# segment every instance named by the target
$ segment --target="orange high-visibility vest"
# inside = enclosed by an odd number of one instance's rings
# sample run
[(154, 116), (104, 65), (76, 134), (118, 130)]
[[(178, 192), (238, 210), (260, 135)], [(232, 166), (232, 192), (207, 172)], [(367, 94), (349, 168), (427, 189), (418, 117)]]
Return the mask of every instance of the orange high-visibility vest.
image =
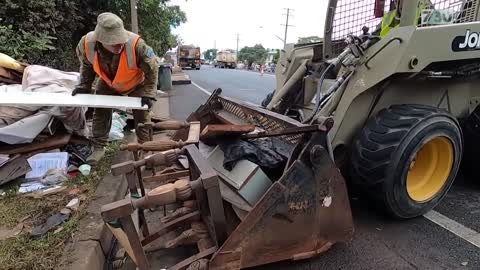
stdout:
[(91, 32), (86, 35), (84, 45), (84, 49), (87, 60), (92, 63), (95, 73), (109, 86), (120, 93), (126, 93), (128, 92), (143, 82), (145, 78), (144, 72), (138, 68), (136, 60), (136, 52), (135, 48), (140, 36), (133, 33), (129, 32), (129, 39), (125, 45), (123, 50), (121, 53), (118, 67), (115, 75), (113, 81), (101, 70), (98, 54), (96, 48), (96, 41), (94, 38), (94, 32)]

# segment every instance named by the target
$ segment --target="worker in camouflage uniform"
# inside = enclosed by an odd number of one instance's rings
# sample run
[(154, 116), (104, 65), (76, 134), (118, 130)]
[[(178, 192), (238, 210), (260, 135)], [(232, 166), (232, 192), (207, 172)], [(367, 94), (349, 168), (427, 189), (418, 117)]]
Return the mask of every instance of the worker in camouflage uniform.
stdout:
[[(158, 66), (154, 52), (139, 36), (124, 29), (123, 21), (113, 13), (103, 13), (98, 16), (96, 30), (82, 37), (77, 47), (77, 54), (81, 64), (80, 69), (80, 82), (72, 94), (94, 92), (100, 95), (120, 95), (136, 97), (141, 97), (142, 105), (147, 105), (150, 110), (155, 101), (158, 72)], [(107, 143), (108, 137), (112, 122), (112, 109), (104, 108), (96, 108), (93, 117), (93, 141), (95, 145), (93, 153), (87, 160), (89, 164), (94, 164), (104, 156), (105, 152), (104, 147)], [(133, 110), (133, 114), (138, 142), (142, 143), (149, 140), (149, 133), (147, 129), (138, 127), (139, 123), (149, 122), (150, 111)], [(93, 92), (92, 85), (97, 75), (99, 79)]]

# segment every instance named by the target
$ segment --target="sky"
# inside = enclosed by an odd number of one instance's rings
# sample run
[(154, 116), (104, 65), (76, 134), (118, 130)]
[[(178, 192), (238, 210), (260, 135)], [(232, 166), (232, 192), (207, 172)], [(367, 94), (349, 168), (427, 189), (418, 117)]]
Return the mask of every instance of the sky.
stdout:
[(239, 49), (245, 46), (252, 46), (258, 43), (262, 44), (265, 48), (283, 48), (283, 43), (276, 35), (283, 39), (285, 30), (284, 26), (286, 19), (286, 8), (293, 9), (288, 23), (295, 26), (288, 28), (287, 42), (292, 43), (296, 42), (298, 37), (313, 36), (323, 36), (323, 32), (327, 0), (171, 0), (169, 5), (179, 5), (186, 14), (187, 22), (176, 28), (171, 32), (180, 35), (185, 44), (192, 44), (200, 47), (203, 52), (209, 48), (226, 49), (236, 49), (237, 39), (237, 32), (239, 36)]

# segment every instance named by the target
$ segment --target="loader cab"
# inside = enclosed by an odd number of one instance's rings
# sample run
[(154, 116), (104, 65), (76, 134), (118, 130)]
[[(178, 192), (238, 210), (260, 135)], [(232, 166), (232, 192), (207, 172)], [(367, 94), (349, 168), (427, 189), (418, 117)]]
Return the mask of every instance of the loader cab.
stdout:
[[(344, 49), (345, 45), (343, 41), (348, 34), (360, 35), (364, 26), (368, 27), (372, 32), (381, 23), (382, 17), (395, 7), (395, 0), (389, 0), (362, 1), (354, 0), (330, 0), (328, 4), (324, 32), (324, 42), (323, 55), (325, 60), (334, 58)], [(411, 26), (422, 27), (426, 27), (458, 23), (473, 22), (479, 20), (479, 12), (478, 1), (474, 0), (401, 0), (399, 9), (401, 10), (400, 22), (399, 27)]]

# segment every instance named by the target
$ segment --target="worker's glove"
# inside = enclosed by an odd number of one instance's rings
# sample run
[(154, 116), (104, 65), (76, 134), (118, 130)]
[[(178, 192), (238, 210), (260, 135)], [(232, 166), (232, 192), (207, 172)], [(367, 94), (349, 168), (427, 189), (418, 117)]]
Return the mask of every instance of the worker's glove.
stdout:
[(71, 95), (74, 96), (77, 94), (89, 94), (90, 92), (90, 90), (83, 88), (76, 88), (72, 91)]
[(154, 102), (158, 101), (154, 98), (152, 97), (142, 97), (141, 100), (141, 106), (147, 105), (150, 110), (152, 106), (153, 106)]

